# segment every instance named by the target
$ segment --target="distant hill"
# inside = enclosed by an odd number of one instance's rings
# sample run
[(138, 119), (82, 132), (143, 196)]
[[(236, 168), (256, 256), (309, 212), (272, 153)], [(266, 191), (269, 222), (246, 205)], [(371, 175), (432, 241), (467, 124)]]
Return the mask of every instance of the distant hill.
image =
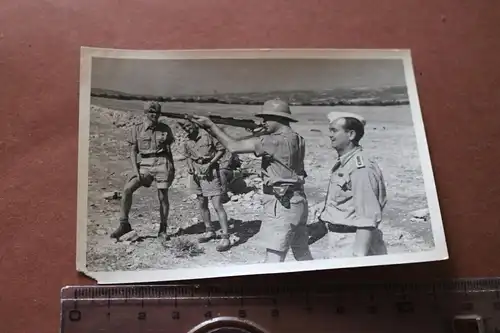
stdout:
[(260, 105), (267, 100), (277, 98), (288, 101), (291, 105), (306, 106), (324, 106), (347, 105), (371, 105), (375, 106), (409, 104), (408, 96), (406, 87), (402, 86), (388, 87), (377, 89), (364, 88), (344, 89), (338, 89), (319, 91), (278, 91), (262, 93), (251, 93), (219, 94), (194, 96), (190, 95), (166, 96), (140, 95), (131, 94), (115, 91), (95, 88), (91, 90), (91, 96), (96, 97), (126, 100), (157, 100), (163, 102), (207, 103), (229, 104)]

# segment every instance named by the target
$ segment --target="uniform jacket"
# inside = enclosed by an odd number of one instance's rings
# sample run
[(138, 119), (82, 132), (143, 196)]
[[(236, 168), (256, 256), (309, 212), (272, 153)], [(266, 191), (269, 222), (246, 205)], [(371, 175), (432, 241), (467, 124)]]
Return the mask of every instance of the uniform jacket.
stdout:
[(262, 161), (261, 165), (262, 171), (262, 178), (265, 185), (272, 186), (277, 183), (298, 184), (303, 184), (306, 174), (304, 168), (305, 146), (305, 140), (297, 133), (290, 128), (284, 128), (276, 132), (260, 136), (260, 140), (255, 155), (258, 157), (262, 156)]
[(335, 224), (358, 227), (376, 227), (382, 221), (382, 212), (387, 202), (386, 189), (382, 172), (377, 163), (367, 157), (359, 145), (354, 150), (339, 158), (332, 169), (326, 198), (324, 206), (319, 218), (324, 221)]
[(155, 126), (147, 119), (139, 124), (135, 124), (130, 130), (128, 139), (128, 143), (137, 145), (139, 155), (140, 154), (154, 154), (166, 156), (171, 160), (172, 158), (171, 145), (175, 140), (171, 129), (166, 123), (159, 121)]

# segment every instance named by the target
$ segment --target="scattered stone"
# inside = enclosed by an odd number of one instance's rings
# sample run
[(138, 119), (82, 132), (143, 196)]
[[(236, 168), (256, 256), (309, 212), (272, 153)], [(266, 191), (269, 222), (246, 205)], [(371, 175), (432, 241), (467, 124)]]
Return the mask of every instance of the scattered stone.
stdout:
[(120, 199), (121, 197), (121, 193), (117, 191), (112, 191), (114, 192), (106, 192), (103, 194), (103, 198), (106, 200), (113, 200)]
[(106, 230), (101, 229), (97, 229), (99, 230), (96, 230), (96, 234), (102, 236), (106, 235), (107, 234)]
[(196, 224), (197, 222), (198, 224), (199, 220), (197, 217), (195, 217), (191, 219), (192, 222)]
[(197, 195), (195, 194), (191, 194), (189, 197), (190, 200), (196, 200), (197, 199)]
[(175, 235), (179, 235), (183, 233), (184, 231), (185, 230), (181, 227), (170, 227), (169, 225), (168, 229), (169, 233)]
[(134, 247), (130, 247), (128, 248), (127, 248), (126, 252), (127, 254), (131, 254), (134, 250)]
[(240, 198), (240, 196), (238, 195), (234, 195), (231, 197), (231, 201), (233, 202), (237, 202)]
[(231, 234), (229, 238), (231, 246), (232, 245), (233, 245), (240, 241), (240, 237), (237, 236), (233, 234)]
[(413, 218), (427, 220), (430, 216), (429, 209), (425, 208), (424, 209), (420, 209), (412, 212), (410, 214)]
[(133, 230), (120, 237), (119, 241), (128, 241), (132, 242), (138, 239), (137, 231)]

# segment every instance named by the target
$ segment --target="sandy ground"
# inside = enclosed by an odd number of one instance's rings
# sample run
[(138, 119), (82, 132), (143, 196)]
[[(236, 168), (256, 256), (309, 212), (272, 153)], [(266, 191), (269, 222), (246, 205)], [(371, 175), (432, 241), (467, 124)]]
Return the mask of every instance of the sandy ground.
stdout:
[[(130, 220), (140, 237), (138, 242), (120, 242), (110, 239), (109, 235), (118, 224), (119, 199), (103, 199), (105, 192), (121, 191), (131, 170), (125, 138), (130, 119), (140, 117), (142, 102), (93, 98), (91, 107), (87, 245), (87, 266), (90, 271), (192, 268), (233, 264), (261, 263), (265, 253), (256, 243), (261, 222), (259, 216), (259, 188), (249, 191), (252, 186), (258, 186), (258, 175), (249, 176), (245, 181), (250, 188), (247, 194), (236, 195), (231, 202), (225, 204), (235, 244), (230, 251), (220, 253), (215, 250), (216, 241), (198, 245), (195, 240), (204, 229), (196, 205), (187, 188), (187, 178), (185, 162), (176, 162), (176, 179), (169, 193), (171, 207), (168, 228), (180, 236), (165, 243), (155, 237), (160, 223), (156, 190), (141, 188), (135, 194)], [(409, 106), (391, 106), (387, 107), (345, 107), (341, 109), (359, 113), (365, 117), (368, 123), (362, 144), (366, 152), (378, 161), (384, 173), (388, 192), (388, 204), (384, 212), (384, 220), (381, 226), (389, 253), (404, 253), (430, 250), (434, 247), (430, 220), (412, 219), (411, 212), (427, 207), (423, 180), (418, 157), (415, 133), (413, 129)], [(327, 133), (326, 114), (340, 107), (294, 107), (293, 111), (301, 121), (293, 126), (307, 141), (306, 169), (308, 173), (306, 188), (309, 202), (311, 224), (314, 209), (324, 199), (331, 166), (337, 156), (328, 143)], [(164, 110), (218, 114), (236, 116), (249, 116), (259, 110), (254, 106), (170, 103), (164, 106)], [(325, 236), (310, 246), (315, 259), (350, 256), (353, 235), (339, 235), (333, 245)], [(249, 155), (241, 155), (245, 167), (257, 167), (259, 162)], [(184, 135), (181, 130), (173, 126), (174, 133), (180, 137)], [(212, 219), (216, 221), (216, 216), (211, 206)], [(294, 260), (290, 252), (286, 260)]]

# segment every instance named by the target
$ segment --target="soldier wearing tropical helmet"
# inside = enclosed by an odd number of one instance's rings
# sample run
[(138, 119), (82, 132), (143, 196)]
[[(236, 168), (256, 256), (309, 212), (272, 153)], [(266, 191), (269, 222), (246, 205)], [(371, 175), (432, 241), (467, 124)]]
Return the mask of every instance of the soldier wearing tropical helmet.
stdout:
[(307, 232), (308, 202), (304, 190), (304, 183), (307, 175), (304, 169), (305, 145), (304, 139), (290, 127), (290, 122), (298, 122), (292, 115), (288, 104), (280, 99), (266, 101), (256, 116), (262, 118), (265, 130), (251, 137), (238, 140), (230, 136), (223, 131), (207, 117), (195, 116), (193, 121), (206, 129), (224, 146), (232, 153), (253, 153), (258, 157), (262, 158), (261, 166), (263, 183), (263, 201), (264, 215), (258, 238), (266, 251), (266, 262), (281, 262), (285, 260), (287, 253), (291, 249), (296, 260), (313, 260), (309, 249)]

